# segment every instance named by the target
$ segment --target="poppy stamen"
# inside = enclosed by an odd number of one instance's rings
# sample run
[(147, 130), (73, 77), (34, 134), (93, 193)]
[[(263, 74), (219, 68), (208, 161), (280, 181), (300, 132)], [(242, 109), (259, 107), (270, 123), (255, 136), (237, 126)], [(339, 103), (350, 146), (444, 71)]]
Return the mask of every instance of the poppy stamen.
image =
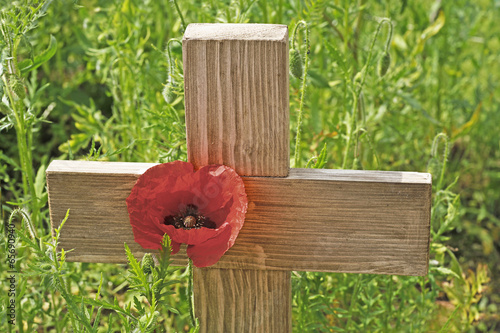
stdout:
[(196, 226), (197, 220), (194, 216), (190, 215), (184, 218), (184, 223), (183, 223), (185, 228), (192, 228)]
[(177, 229), (183, 228), (181, 229), (189, 230), (193, 228), (198, 229), (202, 227), (213, 229), (216, 229), (216, 224), (208, 218), (200, 214), (198, 210), (197, 206), (191, 204), (186, 206), (184, 210), (178, 214), (174, 216), (171, 215), (164, 218), (164, 225), (173, 225)]

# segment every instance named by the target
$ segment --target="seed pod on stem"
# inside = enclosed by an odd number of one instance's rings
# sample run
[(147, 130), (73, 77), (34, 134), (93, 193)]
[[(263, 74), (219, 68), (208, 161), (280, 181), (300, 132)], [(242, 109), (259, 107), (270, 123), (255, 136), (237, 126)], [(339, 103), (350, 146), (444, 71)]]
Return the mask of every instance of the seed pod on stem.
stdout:
[(293, 48), (289, 50), (289, 70), (291, 75), (298, 79), (301, 79), (303, 74), (303, 65), (302, 58), (299, 51), (297, 49)]
[(169, 74), (169, 78), (167, 81), (162, 92), (162, 94), (166, 102), (170, 104), (171, 103), (174, 101), (175, 97), (175, 92), (174, 92), (176, 85), (174, 80)]
[(392, 22), (388, 21), (382, 21), (381, 24), (385, 22), (389, 25), (389, 33), (386, 41), (385, 46), (384, 52), (379, 60), (377, 69), (377, 73), (379, 77), (381, 77), (385, 76), (390, 66), (391, 62), (391, 57), (389, 52), (390, 50), (391, 43), (393, 32), (393, 27)]
[(146, 254), (145, 253), (141, 262), (141, 267), (144, 273), (147, 275), (151, 274), (153, 269), (155, 265), (154, 260), (151, 253), (147, 253)]
[(381, 77), (385, 76), (390, 66), (391, 62), (391, 57), (389, 52), (387, 51), (385, 51), (383, 55), (380, 58), (378, 63), (377, 72), (378, 76)]
[(25, 97), (26, 99), (26, 90), (25, 86), (22, 81), (22, 79), (16, 76), (12, 76), (10, 80), (11, 89), (19, 100), (24, 100)]
[(162, 94), (166, 102), (170, 104), (174, 101), (176, 95), (175, 91), (177, 87), (177, 83), (174, 77), (174, 61), (173, 61), (170, 49), (170, 45), (172, 42), (176, 42), (182, 45), (178, 39), (170, 39), (167, 43), (166, 51), (167, 53), (168, 72), (169, 70), (167, 82), (164, 87)]

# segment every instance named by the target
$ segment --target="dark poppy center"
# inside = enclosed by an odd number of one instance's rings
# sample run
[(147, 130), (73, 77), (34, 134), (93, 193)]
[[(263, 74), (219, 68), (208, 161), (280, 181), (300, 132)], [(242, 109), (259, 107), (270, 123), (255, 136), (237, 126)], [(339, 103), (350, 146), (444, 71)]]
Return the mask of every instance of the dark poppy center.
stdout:
[(181, 229), (189, 230), (193, 228), (198, 229), (203, 227), (212, 229), (216, 229), (216, 224), (208, 218), (199, 213), (197, 206), (191, 204), (186, 206), (186, 208), (176, 215), (172, 215), (164, 217), (164, 225), (172, 225), (178, 229), (183, 228)]

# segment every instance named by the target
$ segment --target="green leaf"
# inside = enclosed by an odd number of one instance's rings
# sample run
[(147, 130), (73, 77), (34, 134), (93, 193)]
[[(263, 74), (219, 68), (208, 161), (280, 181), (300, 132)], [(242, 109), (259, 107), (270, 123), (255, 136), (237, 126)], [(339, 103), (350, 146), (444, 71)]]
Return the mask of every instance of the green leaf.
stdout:
[(93, 329), (94, 329), (96, 333), (97, 331), (99, 326), (101, 314), (103, 308), (101, 307), (99, 307), (94, 320), (94, 324)]
[(404, 101), (414, 109), (415, 109), (421, 112), (424, 117), (434, 124), (439, 125), (441, 125), (441, 123), (430, 115), (424, 108), (419, 101), (414, 98), (408, 94), (401, 92), (400, 91), (399, 95)]
[(45, 175), (46, 165), (42, 164), (39, 168), (36, 175), (35, 180), (35, 185), (34, 183), (35, 188), (35, 192), (38, 198), (41, 198), (43, 194), (45, 187)]
[(422, 52), (424, 48), (426, 41), (437, 34), (445, 24), (445, 19), (444, 12), (441, 10), (439, 13), (439, 15), (435, 21), (428, 27), (424, 30), (419, 38), (417, 45), (414, 50), (413, 54), (418, 54)]
[(140, 314), (144, 314), (145, 311), (144, 308), (141, 303), (137, 297), (138, 296), (134, 296), (133, 302), (134, 300), (134, 305), (137, 310)]
[(130, 249), (126, 243), (124, 243), (125, 248), (130, 268), (129, 271), (131, 275), (128, 277), (130, 284), (130, 289), (138, 292), (142, 295), (146, 297), (151, 305), (151, 287), (148, 281), (148, 277), (143, 271), (139, 262), (133, 255)]
[(160, 276), (162, 278), (166, 277), (167, 273), (167, 271), (171, 262), (170, 255), (172, 250), (171, 245), (171, 240), (170, 238), (166, 233), (162, 241), (162, 246), (159, 252), (160, 252), (159, 261), (159, 266), (155, 267), (155, 269), (157, 269)]
[(113, 325), (113, 318), (112, 313), (110, 313), (108, 321), (108, 329), (107, 333), (112, 333)]
[(325, 76), (320, 73), (313, 70), (308, 70), (308, 76), (309, 76), (311, 80), (311, 84), (319, 88), (330, 88), (330, 84), (328, 80)]
[(450, 269), (443, 267), (434, 267), (436, 268), (431, 268), (432, 271), (435, 271), (441, 274), (449, 276), (452, 276), (456, 278), (461, 280), (461, 276), (460, 278), (455, 272)]
[(39, 55), (35, 56), (33, 60), (29, 59), (22, 61), (19, 65), (20, 70), (22, 75), (24, 75), (37, 68), (52, 58), (55, 54), (57, 50), (57, 41), (55, 37), (51, 34), (49, 45), (46, 50), (40, 53)]
[[(116, 298), (115, 296), (114, 303), (114, 304), (101, 300), (96, 300), (88, 298), (83, 298), (83, 302), (86, 304), (94, 306), (103, 307), (103, 308), (116, 311), (119, 314), (132, 318), (134, 321), (137, 320), (130, 312), (125, 310), (120, 307)], [(75, 300), (76, 300), (80, 301), (80, 297), (76, 296), (74, 296)]]
[(337, 63), (345, 73), (349, 69), (345, 61), (343, 56), (333, 44), (326, 42), (325, 45), (328, 50), (330, 54)]
[(326, 143), (325, 143), (318, 157), (316, 162), (313, 166), (313, 168), (317, 169), (321, 169), (325, 166), (327, 161), (326, 156), (327, 156)]

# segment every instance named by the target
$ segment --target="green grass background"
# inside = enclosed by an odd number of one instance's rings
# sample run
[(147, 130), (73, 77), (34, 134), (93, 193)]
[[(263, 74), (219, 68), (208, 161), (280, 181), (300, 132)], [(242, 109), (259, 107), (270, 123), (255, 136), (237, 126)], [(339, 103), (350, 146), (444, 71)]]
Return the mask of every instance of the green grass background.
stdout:
[[(0, 170), (2, 219), (5, 224), (14, 208), (23, 206), (41, 237), (50, 233), (44, 171), (51, 159), (165, 162), (186, 158), (181, 46), (170, 42), (172, 67), (165, 52), (168, 39), (181, 38), (186, 24), (202, 22), (259, 23), (287, 24), (290, 30), (302, 19), (309, 27), (309, 66), (304, 93), (302, 132), (297, 168), (314, 164), (324, 146), (325, 168), (432, 172), (433, 178), (432, 240), (430, 274), (425, 277), (409, 277), (293, 272), (293, 323), (295, 332), (369, 331), (374, 332), (493, 332), (499, 330), (500, 282), (500, 135), (500, 90), (500, 0), (463, 1), (342, 0), (182, 1), (65, 1), (41, 2), (1, 0), (3, 38), (0, 43), (1, 59)], [(19, 280), (18, 291), (19, 313), (16, 327), (9, 326), (4, 315), (7, 296), (2, 283), (0, 331), (67, 332), (72, 327), (71, 308), (45, 275), (28, 276), (37, 255), (28, 242), (19, 241), (17, 268), (28, 274)], [(134, 298), (125, 279), (126, 267), (118, 265), (65, 263), (67, 288), (73, 295), (94, 297), (103, 273), (101, 297), (124, 306)], [(179, 315), (163, 307), (156, 332), (190, 331), (186, 273), (180, 269), (170, 274), (180, 280), (164, 303), (179, 310)], [(290, 77), (291, 138), (295, 136), (302, 89), (302, 80)], [(394, 29), (389, 45), (391, 64), (385, 77), (377, 74), (377, 63), (384, 53), (389, 33), (388, 25), (382, 25), (378, 37), (372, 42), (381, 18), (389, 18)], [(121, 331), (120, 318), (110, 310), (97, 321), (98, 331)], [(12, 48), (9, 41), (18, 41), (15, 62), (23, 66), (38, 59), (42, 64), (34, 70), (11, 70)], [(303, 55), (308, 51), (303, 30), (298, 30), (296, 46)], [(29, 14), (39, 3), (46, 12), (43, 17)], [(170, 104), (161, 94), (168, 85)], [(2, 258), (0, 270), (8, 268)], [(366, 75), (362, 87), (358, 77)]]

